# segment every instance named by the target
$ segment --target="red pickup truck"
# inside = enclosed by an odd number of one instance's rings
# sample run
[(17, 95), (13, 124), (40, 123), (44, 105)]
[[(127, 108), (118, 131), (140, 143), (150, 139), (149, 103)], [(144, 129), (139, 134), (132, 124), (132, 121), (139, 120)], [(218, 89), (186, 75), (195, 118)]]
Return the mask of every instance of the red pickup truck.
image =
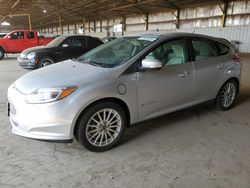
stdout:
[(36, 31), (30, 30), (18, 30), (8, 33), (4, 38), (0, 38), (0, 60), (2, 60), (3, 59), (5, 54), (8, 53), (19, 53), (28, 48), (38, 46), (44, 46), (54, 39), (52, 38), (39, 38), (38, 34)]

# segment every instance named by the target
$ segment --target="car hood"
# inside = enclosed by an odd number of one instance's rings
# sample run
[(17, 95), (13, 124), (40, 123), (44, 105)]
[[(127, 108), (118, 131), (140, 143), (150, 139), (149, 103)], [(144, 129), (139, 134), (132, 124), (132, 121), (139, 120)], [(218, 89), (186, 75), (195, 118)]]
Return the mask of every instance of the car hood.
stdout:
[(68, 60), (36, 70), (26, 74), (15, 81), (14, 86), (19, 91), (24, 94), (29, 94), (33, 92), (38, 89), (45, 88), (56, 88), (61, 87), (76, 86), (80, 87), (94, 82), (100, 81), (104, 81), (112, 77), (112, 68), (104, 68), (91, 65), (85, 64), (70, 60)]
[(44, 46), (36, 46), (38, 47), (33, 47), (26, 49), (23, 51), (22, 50), (22, 54), (27, 54), (35, 51), (47, 49), (51, 49), (51, 48)]

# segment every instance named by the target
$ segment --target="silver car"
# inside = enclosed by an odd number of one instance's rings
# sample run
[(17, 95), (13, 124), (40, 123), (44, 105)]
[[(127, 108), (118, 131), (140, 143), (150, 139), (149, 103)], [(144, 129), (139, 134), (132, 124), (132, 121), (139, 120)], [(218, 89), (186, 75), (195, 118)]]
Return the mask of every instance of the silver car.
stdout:
[(121, 139), (125, 129), (132, 124), (195, 105), (213, 99), (220, 110), (228, 110), (233, 106), (238, 95), (241, 75), (241, 65), (238, 57), (231, 45), (220, 39), (201, 35), (182, 33), (169, 33), (162, 35), (147, 35), (119, 38), (93, 49), (76, 60), (68, 60), (29, 73), (16, 80), (8, 89), (9, 114), (13, 133), (22, 136), (37, 139), (59, 141), (72, 141), (74, 137), (89, 150), (99, 152), (107, 150), (117, 145)]

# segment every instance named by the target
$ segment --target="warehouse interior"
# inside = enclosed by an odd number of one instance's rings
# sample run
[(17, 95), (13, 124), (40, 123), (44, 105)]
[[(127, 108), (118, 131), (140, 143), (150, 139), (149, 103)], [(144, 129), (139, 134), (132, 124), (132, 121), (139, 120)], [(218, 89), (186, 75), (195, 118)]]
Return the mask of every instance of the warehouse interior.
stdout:
[(102, 153), (95, 153), (82, 148), (77, 141), (65, 144), (27, 139), (13, 135), (7, 114), (7, 98), (6, 94), (9, 86), (18, 78), (33, 71), (19, 68), (17, 61), (18, 54), (7, 53), (4, 59), (0, 61), (0, 127), (0, 187), (75, 187), (144, 187), (191, 188), (202, 187), (206, 188), (217, 187), (233, 188), (237, 187), (241, 188), (249, 187), (250, 183), (250, 88), (250, 54), (250, 0), (211, 0), (207, 1), (193, 0), (0, 0), (0, 33), (8, 33), (15, 30), (32, 30), (36, 31), (45, 38), (73, 35), (82, 35), (100, 38), (145, 35), (153, 33), (159, 34), (174, 33), (193, 33), (226, 39), (234, 45), (241, 59), (242, 69), (242, 75), (239, 95), (237, 105), (229, 111), (219, 111), (210, 103), (196, 106), (142, 122), (126, 130), (124, 137), (119, 146)]

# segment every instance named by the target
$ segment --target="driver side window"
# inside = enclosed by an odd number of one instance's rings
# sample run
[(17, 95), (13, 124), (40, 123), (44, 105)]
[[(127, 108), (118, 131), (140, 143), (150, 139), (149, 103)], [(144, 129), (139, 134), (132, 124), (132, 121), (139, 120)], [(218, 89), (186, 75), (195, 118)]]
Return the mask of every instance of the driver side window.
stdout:
[(162, 66), (167, 66), (172, 65), (181, 64), (185, 63), (185, 43), (184, 39), (179, 39), (177, 40), (169, 41), (158, 47), (146, 56), (146, 58), (156, 59), (162, 62)]
[(24, 32), (15, 32), (10, 35), (10, 39), (24, 39)]

